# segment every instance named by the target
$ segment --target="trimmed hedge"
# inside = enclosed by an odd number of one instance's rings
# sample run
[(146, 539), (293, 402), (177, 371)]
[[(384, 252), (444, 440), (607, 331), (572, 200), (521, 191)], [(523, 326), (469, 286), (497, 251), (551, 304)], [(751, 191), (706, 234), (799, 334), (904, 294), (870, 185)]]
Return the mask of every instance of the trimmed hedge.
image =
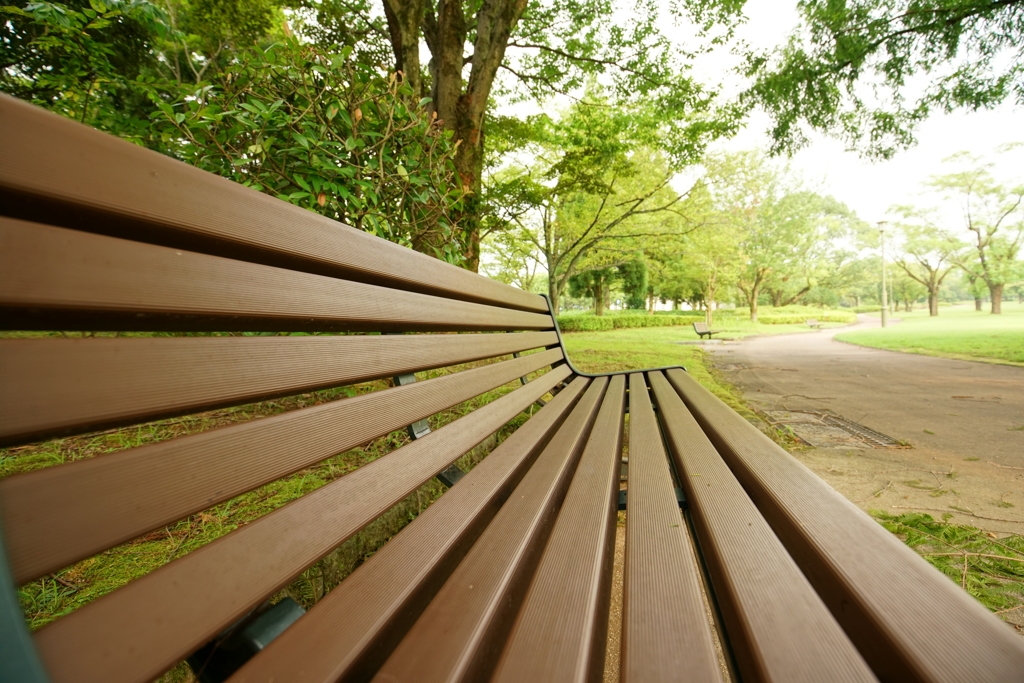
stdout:
[(820, 322), (843, 323), (852, 323), (856, 321), (856, 315), (852, 313), (834, 312), (803, 315), (787, 314), (759, 314), (758, 319), (759, 323), (771, 325), (774, 324), (803, 324), (809, 319), (816, 319)]
[(600, 331), (625, 328), (655, 327), (689, 325), (693, 322), (703, 320), (704, 314), (697, 311), (695, 315), (651, 316), (645, 314), (596, 316), (592, 315), (569, 315), (557, 317), (558, 326), (562, 332), (581, 332)]
[[(596, 316), (590, 314), (564, 315), (556, 317), (561, 332), (587, 332), (629, 328), (675, 326), (687, 326), (696, 321), (703, 321), (705, 316), (700, 310), (672, 315), (620, 314)], [(769, 325), (778, 324), (804, 324), (808, 319), (815, 318), (820, 322), (839, 323), (851, 323), (856, 321), (856, 315), (852, 313), (833, 311), (824, 313), (804, 314), (759, 314), (758, 323)], [(720, 320), (720, 312), (715, 311), (716, 320)]]

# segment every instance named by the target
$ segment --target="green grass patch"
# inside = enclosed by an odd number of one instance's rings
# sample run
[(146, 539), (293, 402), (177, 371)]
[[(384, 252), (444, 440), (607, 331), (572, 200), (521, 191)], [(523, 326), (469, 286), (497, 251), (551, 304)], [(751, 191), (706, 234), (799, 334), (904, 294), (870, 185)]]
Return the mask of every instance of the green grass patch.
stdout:
[(1024, 537), (1015, 534), (998, 539), (978, 528), (938, 521), (923, 512), (895, 515), (879, 511), (871, 511), (872, 516), (887, 529), (899, 537), (931, 564), (991, 610), (997, 613), (1015, 610), (1024, 603)]
[(902, 322), (883, 328), (840, 333), (835, 339), (864, 346), (889, 350), (958, 359), (1002, 363), (1024, 366), (1024, 304), (1003, 301), (1003, 314), (997, 315), (975, 311), (970, 305), (942, 309), (938, 317), (929, 317), (926, 310), (895, 314)]
[(691, 376), (744, 416), (752, 416), (751, 411), (740, 399), (737, 391), (718, 377), (705, 362), (706, 353), (698, 347), (672, 343), (680, 340), (679, 328), (657, 328), (640, 330), (631, 329), (564, 335), (564, 341), (570, 360), (580, 371), (600, 373), (682, 365)]

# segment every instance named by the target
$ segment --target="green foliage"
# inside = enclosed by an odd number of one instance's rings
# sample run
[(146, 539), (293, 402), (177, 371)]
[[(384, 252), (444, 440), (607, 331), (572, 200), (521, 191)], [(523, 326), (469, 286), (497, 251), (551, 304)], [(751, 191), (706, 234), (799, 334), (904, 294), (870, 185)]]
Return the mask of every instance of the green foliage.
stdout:
[(452, 166), (457, 146), (427, 110), (428, 102), (395, 75), (387, 76), (350, 47), (321, 49), (288, 37), (257, 48), (280, 27), (287, 32), (276, 0), (232, 0), (228, 2), (169, 0), (160, 7), (141, 0), (94, 0), (89, 4), (75, 0), (66, 4), (40, 2), (3, 8), (5, 22), (0, 31), (11, 56), (0, 73), (0, 86), (12, 94), (329, 217), (446, 260), (456, 261), (463, 246), (454, 217), (461, 207), (462, 191)]
[(261, 50), (248, 51), (218, 74), (214, 82), (169, 103), (159, 100), (161, 141), (172, 154), (191, 164), (379, 236), (455, 263), (462, 249), (452, 217), (460, 197), (451, 160), (454, 153), (450, 132), (435, 124), (421, 100), (395, 74), (387, 78), (350, 57), (350, 49), (335, 55), (290, 39)]
[(634, 260), (618, 266), (620, 281), (620, 286), (626, 298), (626, 308), (636, 310), (643, 310), (646, 306), (646, 298), (648, 287), (648, 271), (645, 260)]
[[(655, 0), (550, 0), (528, 3), (510, 38), (506, 61), (512, 70), (503, 73), (498, 92), (517, 98), (531, 97), (543, 102), (553, 94), (576, 91), (598, 80), (609, 85), (609, 93), (632, 117), (638, 131), (646, 131), (640, 144), (665, 150), (676, 164), (699, 157), (709, 139), (734, 134), (742, 114), (733, 104), (716, 104), (717, 91), (702, 86), (690, 74), (689, 63), (695, 53), (711, 48), (728, 29), (735, 16), (709, 3), (693, 1), (666, 3)], [(677, 27), (691, 33), (699, 26), (697, 39), (684, 47), (678, 39)]]
[(157, 60), (149, 46), (168, 31), (166, 14), (158, 7), (142, 0), (77, 0), (64, 3), (32, 2), (0, 8), (0, 43), (5, 48), (0, 72), (0, 90), (103, 130), (128, 137), (142, 137), (148, 127), (148, 115), (152, 108), (144, 92)]
[[(992, 313), (1000, 313), (1002, 295), (1004, 286), (1024, 282), (1024, 264), (1019, 258), (1024, 247), (1024, 185), (1013, 186), (1001, 184), (992, 175), (992, 162), (987, 163), (979, 156), (964, 151), (944, 161), (960, 165), (958, 170), (949, 174), (932, 176), (929, 186), (949, 204), (957, 207), (965, 220), (959, 235), (946, 233), (946, 240), (955, 241), (960, 235), (965, 238), (966, 248), (952, 253), (951, 260), (966, 272), (972, 282), (985, 282), (991, 297)], [(998, 151), (1007, 152), (1018, 145), (1007, 145)]]
[(976, 528), (936, 521), (931, 516), (921, 513), (895, 515), (873, 510), (872, 515), (887, 529), (898, 536), (910, 547), (914, 549), (931, 564), (991, 610), (996, 611), (1012, 609), (1024, 603), (1024, 537), (1016, 535), (998, 539)]
[[(542, 263), (549, 275), (549, 293), (557, 314), (560, 298), (574, 274), (615, 267), (637, 260), (637, 254), (665, 236), (693, 230), (677, 210), (681, 197), (668, 184), (677, 170), (662, 150), (639, 146), (650, 132), (636, 121), (650, 117), (617, 105), (594, 92), (555, 120), (541, 116), (524, 124), (510, 125), (504, 121), (498, 149), (518, 149), (521, 154), (492, 174), (486, 196), (491, 215), (486, 222), (495, 231), (510, 231), (519, 244), (532, 245), (532, 258)], [(595, 298), (595, 312), (604, 306), (593, 285), (578, 281), (576, 292), (589, 288), (587, 295)], [(639, 297), (646, 297), (646, 285)]]
[[(1018, 48), (1024, 39), (1023, 5), (1017, 0), (799, 0), (802, 24), (786, 46), (772, 54), (750, 54), (746, 74), (757, 79), (746, 95), (747, 103), (761, 105), (773, 119), (773, 151), (791, 151), (807, 143), (805, 128), (837, 133), (872, 156), (888, 158), (897, 150), (914, 143), (914, 128), (933, 111), (972, 110), (992, 107), (1004, 101), (1024, 102), (1024, 68)], [(919, 77), (928, 82), (919, 95), (907, 87), (908, 80)]]

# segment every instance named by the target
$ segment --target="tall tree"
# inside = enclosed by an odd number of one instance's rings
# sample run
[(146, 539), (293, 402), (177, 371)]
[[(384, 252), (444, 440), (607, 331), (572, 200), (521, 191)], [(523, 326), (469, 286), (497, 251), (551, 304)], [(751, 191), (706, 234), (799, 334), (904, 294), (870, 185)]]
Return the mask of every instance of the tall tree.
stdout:
[(571, 276), (579, 272), (617, 266), (635, 259), (639, 240), (656, 239), (669, 234), (681, 234), (695, 227), (676, 209), (682, 198), (669, 185), (677, 170), (665, 152), (641, 146), (657, 129), (653, 110), (617, 107), (605, 100), (593, 99), (575, 104), (556, 121), (539, 116), (524, 134), (522, 151), (489, 179), (489, 194), (494, 227), (514, 230), (522, 241), (531, 243), (548, 273), (548, 292), (555, 310)]
[[(546, 95), (577, 90), (594, 74), (610, 73), (619, 96), (647, 100), (661, 112), (661, 137), (676, 155), (696, 155), (711, 138), (734, 131), (738, 114), (733, 108), (712, 112), (713, 95), (688, 76), (685, 55), (660, 28), (685, 18), (679, 6), (691, 5), (699, 30), (711, 31), (716, 21), (726, 21), (731, 15), (715, 5), (695, 2), (665, 4), (650, 0), (548, 0), (541, 2), (511, 0), (382, 0), (396, 67), (412, 87), (429, 97), (438, 119), (455, 133), (459, 146), (455, 162), (462, 187), (468, 194), (461, 223), (466, 247), (465, 266), (477, 270), (480, 250), (480, 197), (485, 138), (485, 116), (496, 88), (523, 94)], [(421, 42), (431, 56), (426, 66), (421, 63)], [(501, 69), (511, 78), (498, 83)]]
[(953, 260), (964, 245), (943, 232), (939, 227), (933, 212), (925, 212), (909, 207), (900, 207), (896, 210), (902, 214), (905, 220), (913, 220), (913, 223), (904, 223), (896, 226), (902, 235), (903, 241), (897, 252), (894, 262), (906, 275), (920, 283), (927, 291), (930, 316), (939, 316), (938, 306), (940, 290), (943, 282), (955, 267)]
[(956, 205), (959, 209), (970, 248), (953, 256), (954, 262), (966, 271), (971, 279), (984, 282), (990, 292), (991, 313), (1000, 314), (1004, 286), (1015, 281), (1019, 266), (1018, 258), (1024, 245), (1024, 186), (1010, 187), (1000, 184), (992, 175), (992, 163), (986, 163), (978, 156), (963, 152), (946, 160), (961, 164), (962, 168), (954, 173), (932, 177), (928, 185), (946, 200)]
[[(847, 207), (834, 199), (803, 189), (800, 180), (773, 166), (758, 152), (743, 152), (713, 157), (704, 162), (708, 169), (708, 181), (721, 221), (729, 222), (736, 228), (745, 263), (735, 283), (747, 300), (752, 321), (757, 321), (759, 301), (763, 292), (772, 292), (774, 305), (781, 305), (784, 298), (793, 301), (805, 295), (814, 287), (810, 276), (819, 262), (831, 260), (830, 251), (835, 240), (848, 235), (854, 215)], [(792, 285), (802, 281), (803, 285), (793, 290)]]
[[(773, 151), (789, 151), (804, 145), (808, 128), (839, 135), (871, 155), (885, 158), (914, 142), (914, 128), (933, 111), (972, 110), (992, 107), (1004, 101), (1024, 102), (1024, 60), (1019, 47), (1024, 41), (1024, 2), (1020, 0), (798, 0), (801, 23), (787, 45), (771, 53), (750, 54), (746, 70), (755, 82), (746, 94), (748, 103), (762, 105), (772, 118)], [(923, 83), (924, 88), (907, 88), (910, 79)]]

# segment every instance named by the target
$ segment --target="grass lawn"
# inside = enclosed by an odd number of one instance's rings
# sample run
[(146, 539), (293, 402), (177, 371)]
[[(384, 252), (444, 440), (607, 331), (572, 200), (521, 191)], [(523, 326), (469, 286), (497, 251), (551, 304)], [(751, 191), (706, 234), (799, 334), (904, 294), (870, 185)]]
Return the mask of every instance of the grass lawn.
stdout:
[(940, 308), (939, 317), (929, 317), (926, 310), (893, 314), (903, 322), (884, 328), (842, 333), (836, 336), (838, 340), (875, 348), (958, 359), (1010, 364), (1024, 366), (1024, 304), (1004, 301), (1002, 315), (975, 311), (972, 305)]
[(704, 352), (701, 348), (670, 342), (686, 340), (696, 336), (691, 327), (666, 327), (662, 328), (645, 328), (564, 334), (563, 338), (570, 360), (581, 371), (598, 373), (681, 365), (699, 382), (737, 410), (745, 410), (733, 391), (723, 384), (719, 383), (704, 364)]

